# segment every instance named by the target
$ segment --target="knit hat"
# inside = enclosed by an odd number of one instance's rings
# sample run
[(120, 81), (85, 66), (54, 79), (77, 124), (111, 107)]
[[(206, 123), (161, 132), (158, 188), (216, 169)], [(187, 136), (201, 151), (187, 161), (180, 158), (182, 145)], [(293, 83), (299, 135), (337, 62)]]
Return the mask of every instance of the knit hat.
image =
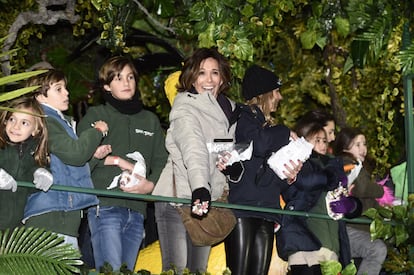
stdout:
[(242, 88), (243, 97), (247, 100), (249, 100), (259, 95), (264, 94), (273, 90), (281, 87), (282, 84), (280, 79), (272, 72), (264, 68), (260, 67), (256, 65), (254, 65), (249, 68), (246, 71), (243, 79)]

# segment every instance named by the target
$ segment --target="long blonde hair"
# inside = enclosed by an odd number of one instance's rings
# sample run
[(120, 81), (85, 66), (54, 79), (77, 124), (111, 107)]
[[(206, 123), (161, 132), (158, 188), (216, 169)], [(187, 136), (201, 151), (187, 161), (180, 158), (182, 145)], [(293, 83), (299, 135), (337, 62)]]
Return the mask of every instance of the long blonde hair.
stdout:
[(274, 125), (278, 122), (277, 121), (272, 115), (272, 108), (269, 104), (269, 103), (273, 98), (273, 91), (272, 91), (256, 96), (246, 102), (246, 104), (252, 107), (253, 106), (257, 106), (262, 112), (265, 118), (265, 122), (263, 126), (270, 125), (270, 126)]
[(6, 127), (4, 126), (12, 114), (13, 112), (17, 112), (20, 110), (28, 110), (30, 114), (34, 116), (36, 127), (36, 133), (33, 138), (37, 139), (38, 143), (34, 153), (34, 157), (36, 162), (39, 166), (47, 166), (49, 162), (48, 151), (48, 145), (47, 140), (48, 134), (46, 126), (45, 117), (43, 110), (41, 106), (36, 99), (32, 96), (24, 96), (17, 98), (10, 101), (7, 107), (15, 109), (17, 111), (3, 111), (0, 115), (0, 125), (2, 125), (0, 132), (0, 148), (2, 149), (6, 147), (9, 142), (6, 131)]

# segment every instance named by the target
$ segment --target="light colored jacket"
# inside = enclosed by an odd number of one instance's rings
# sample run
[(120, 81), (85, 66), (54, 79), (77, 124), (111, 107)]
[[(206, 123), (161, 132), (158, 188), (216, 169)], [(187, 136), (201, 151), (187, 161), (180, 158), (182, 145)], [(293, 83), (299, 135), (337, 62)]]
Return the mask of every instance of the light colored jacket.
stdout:
[[(187, 92), (177, 94), (169, 117), (170, 121), (170, 126), (167, 132), (166, 139), (166, 147), (169, 153), (169, 158), (167, 164), (163, 170), (153, 192), (153, 195), (167, 196), (190, 199), (193, 190), (203, 187), (210, 191), (213, 202), (222, 195), (224, 189), (228, 189), (226, 178), (216, 167), (217, 153), (210, 153), (207, 145), (217, 139), (229, 138), (234, 139), (235, 127), (236, 124), (230, 125), (229, 121), (214, 96), (209, 93), (195, 94)], [(175, 178), (176, 196), (173, 187), (173, 173)], [(231, 102), (233, 111), (235, 107), (234, 102)]]

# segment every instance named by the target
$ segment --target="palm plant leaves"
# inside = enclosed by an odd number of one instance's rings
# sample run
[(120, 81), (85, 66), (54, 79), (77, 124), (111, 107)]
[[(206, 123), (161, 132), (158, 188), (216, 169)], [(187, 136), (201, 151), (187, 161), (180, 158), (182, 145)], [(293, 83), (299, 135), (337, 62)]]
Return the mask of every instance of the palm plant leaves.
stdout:
[(18, 97), (28, 93), (40, 87), (41, 86), (35, 86), (31, 87), (27, 87), (15, 90), (14, 91), (5, 93), (0, 95), (0, 102), (7, 101)]
[(0, 86), (3, 85), (14, 82), (26, 79), (36, 75), (41, 74), (47, 72), (47, 70), (38, 70), (34, 71), (26, 72), (14, 74), (7, 76), (5, 76), (0, 78)]
[(17, 227), (12, 232), (8, 229), (4, 232), (0, 232), (0, 274), (15, 274), (36, 275), (40, 274), (47, 275), (80, 273), (78, 266), (84, 264), (80, 259), (80, 252), (68, 244), (63, 244), (63, 237), (60, 237), (55, 233), (42, 229), (30, 227)]
[[(33, 71), (13, 74), (6, 76), (1, 76), (0, 79), (0, 86), (2, 86), (8, 84), (17, 82), (22, 80), (27, 79), (33, 76), (47, 72), (47, 70), (36, 70), (38, 71)], [(20, 96), (28, 93), (38, 88), (40, 86), (35, 86), (33, 87), (27, 87), (19, 89), (9, 92), (0, 94), (0, 102), (6, 101)], [(17, 49), (14, 49), (7, 52), (0, 53), (0, 57), (11, 54), (17, 51)], [(7, 36), (6, 37), (0, 38), (0, 46), (2, 46)]]
[[(0, 77), (0, 86), (7, 84), (12, 83), (29, 78), (33, 76), (47, 72), (47, 70), (40, 70), (36, 71), (28, 72), (14, 74), (7, 76)], [(40, 86), (35, 86), (31, 87), (27, 87), (19, 89), (9, 92), (1, 94), (0, 95), (0, 102), (6, 101), (20, 96), (30, 92), (38, 88)]]
[(385, 17), (381, 18), (378, 18), (373, 21), (371, 26), (369, 27), (367, 31), (357, 36), (354, 40), (368, 41), (370, 45), (370, 51), (373, 61), (376, 62), (380, 58), (380, 54), (387, 40), (385, 36), (388, 33), (389, 23)]
[(399, 53), (398, 56), (401, 62), (402, 68), (406, 75), (414, 73), (414, 43), (412, 42), (407, 48)]

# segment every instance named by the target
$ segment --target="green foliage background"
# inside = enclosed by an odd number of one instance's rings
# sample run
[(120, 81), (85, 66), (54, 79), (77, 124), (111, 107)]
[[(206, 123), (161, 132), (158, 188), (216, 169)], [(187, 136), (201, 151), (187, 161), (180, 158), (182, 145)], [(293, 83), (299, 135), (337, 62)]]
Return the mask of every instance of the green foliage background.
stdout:
[[(20, 32), (15, 45), (23, 50), (13, 57), (14, 70), (21, 71), (39, 61), (42, 52), (69, 75), (70, 89), (74, 103), (85, 99), (92, 104), (94, 99), (89, 97), (90, 84), (94, 81), (93, 50), (86, 53), (72, 64), (65, 63), (65, 58), (93, 28), (102, 32), (97, 44), (102, 45), (114, 52), (124, 52), (136, 57), (157, 49), (136, 45), (126, 45), (125, 38), (134, 28), (144, 30), (164, 39), (173, 45), (185, 56), (189, 55), (195, 47), (216, 47), (230, 60), (234, 75), (230, 97), (241, 102), (240, 85), (245, 69), (252, 63), (257, 63), (272, 70), (283, 79), (282, 95), (284, 99), (276, 115), (280, 122), (292, 127), (298, 118), (310, 109), (320, 108), (328, 110), (335, 115), (339, 129), (345, 126), (362, 127), (368, 139), (369, 153), (377, 162), (377, 172), (381, 175), (402, 156), (404, 149), (404, 101), (402, 80), (403, 74), (412, 71), (414, 51), (409, 37), (407, 51), (401, 51), (403, 34), (411, 33), (413, 4), (409, 1), (389, 0), (368, 1), (350, 0), (275, 0), (208, 0), (204, 1), (182, 0), (178, 1), (160, 0), (76, 0), (76, 13), (82, 18), (74, 25), (60, 23), (53, 31), (45, 26), (28, 24)], [(163, 82), (168, 73), (180, 68), (163, 68), (142, 77), (140, 87), (145, 104), (157, 112), (163, 121), (167, 121), (169, 109), (163, 90)], [(19, 12), (37, 10), (37, 3), (32, 0), (17, 1), (1, 0), (5, 6), (0, 21), (0, 35), (5, 35)]]

